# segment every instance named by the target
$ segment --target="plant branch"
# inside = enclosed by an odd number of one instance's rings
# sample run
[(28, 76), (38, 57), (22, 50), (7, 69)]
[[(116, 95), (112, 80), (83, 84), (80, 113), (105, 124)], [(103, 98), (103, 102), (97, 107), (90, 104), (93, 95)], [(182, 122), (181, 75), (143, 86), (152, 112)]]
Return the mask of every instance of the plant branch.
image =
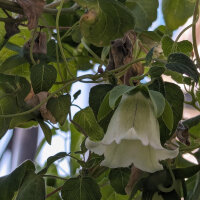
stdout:
[(62, 0), (60, 3), (60, 8), (59, 6), (58, 12), (56, 18), (56, 23), (57, 37), (58, 45), (60, 49), (61, 54), (66, 68), (68, 73), (72, 78), (73, 76), (73, 75), (69, 69), (67, 61), (65, 55), (62, 45), (61, 40), (59, 26), (59, 19), (60, 15), (64, 2), (64, 0)]
[(63, 186), (62, 186), (60, 187), (59, 187), (50, 193), (46, 195), (46, 199), (51, 196), (60, 191), (61, 190)]
[(110, 74), (120, 72), (126, 70), (128, 70), (132, 65), (133, 64), (138, 62), (143, 61), (146, 59), (144, 58), (140, 58), (131, 62), (116, 69), (109, 71), (107, 71), (101, 74), (94, 74), (96, 75), (89, 74), (73, 78), (69, 80), (60, 88), (54, 92), (52, 93), (44, 100), (39, 104), (33, 108), (24, 112), (12, 114), (8, 114), (0, 115), (0, 118), (4, 118), (15, 117), (25, 115), (33, 112), (38, 109), (51, 98), (55, 95), (60, 92), (64, 89), (69, 85), (75, 82), (77, 82), (84, 79), (90, 79), (94, 81), (100, 79), (98, 78), (106, 77)]
[[(0, 8), (16, 13), (21, 14), (23, 15), (24, 13), (22, 8), (15, 2), (8, 0), (0, 0)], [(64, 14), (62, 15), (66, 14), (73, 13), (79, 8), (79, 5), (75, 3), (72, 7), (68, 8), (63, 8), (61, 11), (61, 15)], [(52, 15), (56, 15), (58, 11), (57, 9), (48, 8), (44, 8), (43, 13), (52, 14)]]

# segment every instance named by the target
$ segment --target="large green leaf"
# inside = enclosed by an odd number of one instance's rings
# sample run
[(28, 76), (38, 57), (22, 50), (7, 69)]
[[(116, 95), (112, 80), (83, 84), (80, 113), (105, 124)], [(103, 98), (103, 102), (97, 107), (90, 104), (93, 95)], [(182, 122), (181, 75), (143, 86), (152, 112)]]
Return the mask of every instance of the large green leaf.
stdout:
[(128, 196), (126, 195), (121, 195), (116, 193), (113, 189), (110, 184), (106, 184), (102, 187), (101, 188), (102, 200), (127, 200), (128, 198)]
[(195, 0), (163, 0), (162, 3), (162, 8), (165, 21), (169, 29), (174, 30), (185, 23), (189, 17), (193, 14), (195, 2)]
[(49, 100), (47, 104), (47, 108), (55, 118), (57, 122), (59, 122), (61, 126), (65, 123), (68, 114), (70, 109), (71, 99), (70, 95), (62, 95), (56, 98), (53, 98), (49, 99)]
[(85, 0), (76, 0), (79, 4), (89, 9), (89, 11), (81, 17), (80, 22), (80, 27), (82, 35), (84, 36), (87, 41), (97, 46), (105, 46), (109, 45), (111, 40), (122, 37), (126, 32), (134, 28), (135, 23), (134, 22), (134, 17), (130, 10), (122, 4), (120, 2), (113, 0), (93, 0), (89, 1)]
[(95, 115), (96, 116), (97, 116), (100, 106), (103, 100), (106, 95), (113, 87), (112, 85), (108, 84), (99, 84), (101, 85), (97, 85), (91, 88), (89, 96), (89, 104), (91, 108), (92, 108)]
[(189, 56), (190, 56), (191, 53), (193, 49), (192, 44), (190, 41), (186, 40), (185, 40), (175, 43), (174, 42), (169, 36), (164, 36), (162, 39), (162, 47), (164, 55), (167, 57), (172, 53), (179, 52), (183, 53)]
[(92, 109), (89, 107), (86, 108), (82, 110), (77, 113), (76, 114), (73, 119), (80, 127), (75, 127), (80, 131), (84, 131), (84, 133), (88, 135), (92, 140), (96, 140), (97, 141), (102, 139), (104, 135), (104, 131), (103, 130), (97, 122)]
[(172, 132), (172, 134), (174, 130), (175, 131), (180, 120), (182, 119), (183, 109), (184, 96), (182, 91), (178, 85), (172, 83), (166, 82), (165, 83), (166, 96), (165, 97), (169, 103), (171, 107), (173, 112), (174, 120)]
[(17, 196), (16, 200), (44, 200), (45, 198), (45, 183), (43, 178), (39, 175), (37, 175), (33, 172), (29, 172), (25, 177), (23, 181), (23, 183), (20, 188)]
[(61, 194), (63, 199), (64, 200), (99, 200), (101, 199), (101, 195), (99, 187), (95, 181), (92, 178), (88, 177), (79, 177), (77, 178), (71, 178), (67, 181), (65, 183), (62, 188)]
[(21, 55), (16, 54), (16, 55), (11, 56), (4, 61), (0, 66), (0, 72), (4, 73), (5, 72), (7, 73), (13, 71), (13, 69), (14, 69), (21, 66), (22, 65), (23, 65), (28, 62), (26, 60), (25, 58), (20, 56)]
[(131, 169), (129, 168), (115, 168), (117, 169), (112, 169), (109, 174), (109, 178), (111, 186), (112, 186), (117, 193), (125, 195), (126, 194), (125, 189), (126, 185), (127, 186), (129, 179), (131, 171)]
[(41, 64), (36, 65), (32, 66), (31, 71), (31, 81), (33, 89), (36, 94), (42, 91), (48, 91), (52, 86), (55, 82), (56, 81), (57, 73), (56, 69), (51, 65)]
[[(0, 115), (12, 114), (16, 113), (18, 109), (17, 108), (17, 104), (16, 99), (10, 96), (4, 96), (6, 97), (1, 97), (0, 100)], [(0, 117), (0, 138), (6, 133), (9, 128), (10, 123), (11, 119), (12, 118), (4, 118)]]
[(180, 53), (173, 53), (175, 54), (171, 54), (168, 58), (168, 63), (166, 64), (166, 68), (170, 70), (178, 72), (182, 74), (185, 74), (193, 79), (194, 79), (197, 83), (199, 79), (199, 75), (197, 69), (197, 68), (194, 63), (189, 57), (184, 54)]
[(157, 16), (158, 0), (127, 0), (126, 2), (126, 6), (131, 10), (135, 18), (135, 24), (136, 22), (135, 29), (136, 31), (140, 31), (147, 30), (149, 26), (151, 26), (152, 23), (155, 19), (156, 21)]
[(29, 171), (34, 171), (35, 169), (34, 164), (29, 160), (27, 161), (26, 161), (17, 168), (10, 174), (6, 176), (0, 177), (0, 199), (3, 200), (12, 200), (15, 192), (17, 192), (17, 191), (21, 185), (23, 181), (24, 177), (28, 170)]

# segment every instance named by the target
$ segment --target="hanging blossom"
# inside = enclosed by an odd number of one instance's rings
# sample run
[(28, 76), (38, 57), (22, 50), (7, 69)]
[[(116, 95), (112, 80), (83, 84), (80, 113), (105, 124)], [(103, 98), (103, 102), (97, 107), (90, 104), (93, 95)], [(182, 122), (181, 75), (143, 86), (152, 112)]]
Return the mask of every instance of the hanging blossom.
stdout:
[(102, 166), (106, 166), (110, 168), (127, 167), (134, 163), (135, 167), (144, 171), (152, 173), (159, 170), (162, 170), (163, 168), (159, 161), (167, 159), (172, 159), (178, 155), (178, 149), (174, 150), (168, 150), (162, 147), (160, 141), (160, 133), (159, 124), (154, 111), (153, 105), (150, 99), (145, 97), (140, 91), (135, 94), (131, 95), (124, 94), (118, 107), (112, 117), (110, 122), (106, 133), (102, 141), (94, 142), (87, 138), (86, 143), (86, 148), (99, 155), (104, 155), (104, 159), (101, 164)]

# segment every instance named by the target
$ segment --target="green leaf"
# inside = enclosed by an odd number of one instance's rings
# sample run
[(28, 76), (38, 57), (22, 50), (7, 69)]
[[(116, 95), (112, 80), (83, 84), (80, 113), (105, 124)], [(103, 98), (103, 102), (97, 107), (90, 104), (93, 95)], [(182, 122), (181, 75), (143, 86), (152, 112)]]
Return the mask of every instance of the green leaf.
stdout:
[(166, 64), (166, 68), (171, 70), (174, 71), (178, 72), (182, 74), (186, 74), (187, 75), (193, 79), (198, 83), (199, 77), (198, 73), (197, 68), (193, 62), (189, 57), (184, 54), (180, 53), (173, 53), (175, 54), (171, 54), (168, 58), (168, 63)]
[(40, 125), (40, 127), (41, 127), (44, 134), (45, 138), (49, 145), (51, 145), (52, 136), (52, 132), (48, 125), (44, 122), (40, 120), (38, 121)]
[(109, 174), (109, 178), (111, 186), (112, 186), (117, 193), (125, 195), (126, 194), (125, 189), (126, 185), (127, 186), (129, 179), (131, 171), (131, 169), (129, 168), (117, 168), (115, 169), (111, 169), (110, 173)]
[(150, 90), (149, 91), (149, 95), (153, 104), (156, 116), (159, 117), (161, 116), (164, 111), (165, 107), (165, 99), (161, 93), (156, 91)]
[(47, 159), (47, 163), (45, 168), (38, 172), (38, 174), (45, 174), (50, 166), (51, 165), (56, 161), (67, 156), (67, 153), (65, 152), (58, 152), (60, 153), (55, 154), (57, 155), (51, 156)]
[(148, 66), (151, 62), (153, 57), (154, 47), (152, 48), (151, 49), (147, 54), (145, 59), (146, 61), (146, 65)]
[(76, 100), (81, 93), (81, 90), (78, 90), (73, 96), (74, 100)]
[(190, 128), (191, 128), (199, 124), (200, 122), (200, 115), (198, 115), (196, 116), (191, 118), (183, 121), (182, 123), (185, 127)]
[[(70, 124), (70, 133), (71, 135), (70, 139), (71, 137), (70, 144), (70, 152), (73, 153), (81, 150), (81, 144), (83, 140), (84, 136), (78, 131), (76, 129), (73, 124)], [(80, 164), (74, 159), (70, 157), (69, 166), (70, 164), (70, 175), (74, 175), (76, 173), (76, 169), (80, 167)], [(78, 154), (73, 154), (73, 157), (77, 157), (75, 158), (80, 159), (80, 155)]]
[(185, 168), (178, 168), (173, 170), (173, 172), (175, 176), (176, 179), (180, 179), (187, 178), (194, 176), (196, 173), (200, 171), (200, 165), (195, 165)]
[(165, 108), (163, 113), (162, 118), (165, 124), (170, 131), (173, 129), (174, 120), (173, 116), (173, 112), (170, 105), (166, 99), (165, 101)]
[(132, 91), (137, 87), (134, 86), (120, 85), (115, 87), (110, 91), (109, 100), (109, 104), (112, 109), (116, 108), (115, 107), (115, 105), (118, 99), (124, 94)]
[(91, 88), (89, 96), (89, 104), (91, 108), (92, 108), (95, 115), (96, 116), (97, 116), (100, 106), (103, 100), (106, 95), (113, 87), (112, 85), (108, 84), (99, 84), (101, 85), (97, 85)]
[(51, 65), (41, 64), (36, 65), (32, 66), (31, 71), (31, 81), (33, 89), (35, 93), (36, 94), (42, 91), (47, 91), (52, 87), (56, 80), (57, 74), (57, 72), (55, 68)]
[(165, 83), (166, 96), (165, 97), (166, 99), (169, 103), (172, 109), (174, 118), (173, 128), (172, 133), (175, 131), (180, 120), (182, 119), (183, 109), (184, 96), (182, 91), (178, 85), (172, 83), (166, 82)]
[(167, 57), (172, 53), (178, 52), (183, 53), (189, 56), (190, 56), (191, 53), (193, 49), (192, 44), (190, 41), (186, 40), (181, 41), (176, 43), (168, 36), (164, 36), (162, 39), (162, 47), (164, 55)]
[[(17, 112), (17, 104), (16, 99), (11, 96), (4, 96), (6, 97), (1, 97), (0, 100), (0, 115), (13, 114)], [(2, 138), (5, 133), (6, 133), (9, 128), (10, 123), (11, 119), (12, 118), (4, 118), (0, 117), (0, 138)]]
[(20, 188), (17, 196), (16, 200), (44, 200), (45, 198), (45, 183), (43, 178), (39, 175), (37, 175), (33, 172), (29, 172), (25, 177), (23, 181), (23, 183)]
[(127, 0), (126, 2), (126, 6), (131, 10), (135, 18), (135, 24), (136, 22), (135, 29), (136, 31), (140, 31), (147, 30), (150, 25), (151, 25), (154, 20), (156, 20), (157, 16), (158, 0), (139, 0), (141, 1), (135, 0)]
[(17, 55), (10, 56), (10, 57), (3, 62), (0, 66), (0, 72), (6, 72), (11, 70), (17, 67), (26, 63), (27, 63), (26, 59), (22, 57), (17, 54)]
[(153, 78), (157, 78), (161, 76), (165, 71), (165, 68), (160, 66), (154, 66), (150, 68), (148, 72), (152, 79)]
[(88, 1), (76, 0), (79, 4), (89, 9), (89, 11), (81, 17), (80, 22), (80, 26), (81, 32), (85, 39), (89, 42), (97, 46), (105, 46), (109, 45), (111, 40), (122, 37), (126, 32), (134, 28), (135, 23), (134, 22), (134, 17), (131, 11), (125, 6), (119, 2), (114, 0), (98, 0)]
[(106, 185), (102, 187), (101, 188), (102, 199), (100, 200), (127, 200), (128, 198), (128, 196), (126, 195), (121, 195), (116, 193), (111, 186), (107, 184), (108, 185)]
[(10, 174), (6, 176), (0, 177), (0, 199), (3, 200), (12, 200), (15, 192), (17, 192), (17, 191), (21, 185), (25, 175), (27, 172), (28, 171), (34, 171), (35, 169), (35, 167), (31, 160), (27, 160), (18, 167)]
[(193, 14), (195, 2), (194, 0), (163, 0), (162, 3), (162, 9), (165, 21), (166, 24), (169, 29), (174, 30), (185, 23), (189, 17)]
[[(104, 131), (103, 130), (97, 122), (95, 118), (94, 114), (91, 108), (89, 107), (86, 108), (82, 110), (77, 113), (76, 114), (73, 119), (90, 138), (91, 139), (97, 141), (101, 140), (102, 139), (104, 135)], [(78, 128), (79, 130), (79, 127), (75, 127)], [(81, 131), (80, 129), (79, 131)]]
[(67, 181), (65, 183), (62, 188), (61, 193), (63, 200), (99, 200), (101, 199), (101, 195), (99, 187), (95, 181), (92, 178), (88, 177), (80, 177), (76, 178), (71, 178)]
[(109, 98), (110, 92), (108, 92), (104, 98), (100, 106), (97, 117), (97, 120), (100, 121), (106, 117), (111, 111), (112, 113), (112, 110), (109, 105)]
[(55, 118), (57, 122), (59, 122), (61, 126), (64, 124), (67, 118), (68, 113), (69, 113), (71, 102), (71, 96), (67, 94), (68, 95), (61, 95), (58, 97), (52, 98), (48, 100), (47, 104), (47, 108)]

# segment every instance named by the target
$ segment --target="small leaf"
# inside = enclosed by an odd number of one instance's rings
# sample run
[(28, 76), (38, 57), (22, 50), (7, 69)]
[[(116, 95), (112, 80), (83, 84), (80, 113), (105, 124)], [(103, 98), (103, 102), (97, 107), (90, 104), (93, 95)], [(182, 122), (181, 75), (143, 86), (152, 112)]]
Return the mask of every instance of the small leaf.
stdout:
[[(90, 139), (95, 140), (97, 141), (102, 139), (104, 135), (104, 131), (103, 130), (97, 122), (95, 118), (94, 114), (91, 108), (89, 107), (86, 108), (80, 111), (75, 115), (73, 120), (77, 123), (90, 138)], [(76, 128), (78, 128), (77, 126)], [(80, 129), (79, 131), (81, 131)]]
[(81, 90), (79, 90), (73, 95), (74, 99), (75, 101), (81, 93)]
[(166, 99), (165, 101), (165, 108), (163, 113), (162, 118), (165, 124), (170, 131), (173, 129), (174, 120), (173, 116), (173, 112), (170, 105)]
[(155, 112), (157, 117), (160, 117), (164, 111), (165, 107), (165, 99), (162, 94), (156, 91), (150, 90), (149, 91), (149, 95), (153, 104)]
[(92, 178), (88, 177), (80, 177), (76, 178), (71, 178), (67, 181), (65, 183), (62, 188), (61, 193), (63, 200), (99, 200), (101, 199), (101, 195), (99, 186), (98, 185)]
[(199, 79), (199, 75), (197, 69), (197, 68), (191, 59), (187, 56), (181, 53), (173, 53), (175, 54), (171, 54), (168, 58), (168, 63), (166, 64), (166, 68), (171, 70), (174, 71), (178, 72), (182, 74), (186, 74), (187, 75), (193, 79), (194, 79), (197, 83)]
[(25, 177), (21, 186), (18, 193), (16, 200), (44, 200), (45, 198), (45, 184), (44, 180), (41, 176), (37, 175), (33, 172), (29, 172)]
[(42, 91), (47, 91), (52, 87), (56, 80), (57, 75), (57, 71), (56, 70), (52, 65), (39, 64), (37, 65), (32, 66), (31, 71), (31, 81), (33, 89), (35, 93), (36, 94)]
[(146, 64), (147, 66), (151, 63), (153, 55), (154, 50), (154, 46), (147, 54), (145, 60), (146, 58)]
[(115, 87), (110, 91), (109, 102), (109, 104), (112, 109), (116, 108), (115, 107), (115, 105), (117, 101), (123, 94), (133, 91), (133, 90), (137, 87), (124, 85), (120, 85)]
[(10, 174), (6, 176), (0, 177), (0, 199), (3, 200), (12, 200), (15, 192), (17, 192), (17, 191), (21, 185), (25, 175), (28, 171), (34, 171), (35, 169), (35, 167), (31, 160), (27, 160), (18, 167)]
[(100, 121), (106, 117), (111, 111), (112, 113), (112, 110), (109, 105), (109, 98), (110, 92), (108, 92), (104, 98), (100, 106), (97, 117), (97, 120)]
[(47, 159), (47, 162), (46, 167), (39, 172), (37, 173), (40, 174), (45, 174), (50, 166), (52, 164), (56, 161), (67, 156), (67, 153), (65, 152), (58, 152), (60, 153), (55, 154), (57, 155), (51, 156)]
[(169, 29), (174, 30), (185, 23), (189, 17), (193, 14), (194, 9), (195, 1), (187, 0), (163, 0), (162, 3), (162, 9), (165, 21), (166, 24)]
[(148, 73), (150, 73), (148, 74), (152, 77), (150, 78), (157, 78), (161, 76), (165, 71), (165, 68), (160, 66), (154, 66), (150, 68)]
[(69, 112), (71, 103), (71, 99), (70, 95), (66, 94), (68, 95), (60, 95), (59, 97), (55, 98), (51, 98), (47, 103), (47, 108), (55, 118), (57, 122), (59, 122), (61, 126), (64, 124), (67, 118), (67, 116)]
[(117, 168), (115, 169), (111, 169), (110, 173), (109, 174), (109, 178), (111, 186), (112, 186), (117, 193), (125, 195), (126, 194), (125, 189), (126, 185), (127, 186), (129, 179), (130, 174), (131, 172), (130, 168)]
[(38, 121), (41, 127), (44, 134), (45, 138), (49, 145), (51, 145), (52, 133), (52, 132), (48, 125), (44, 122), (39, 120), (40, 121)]

